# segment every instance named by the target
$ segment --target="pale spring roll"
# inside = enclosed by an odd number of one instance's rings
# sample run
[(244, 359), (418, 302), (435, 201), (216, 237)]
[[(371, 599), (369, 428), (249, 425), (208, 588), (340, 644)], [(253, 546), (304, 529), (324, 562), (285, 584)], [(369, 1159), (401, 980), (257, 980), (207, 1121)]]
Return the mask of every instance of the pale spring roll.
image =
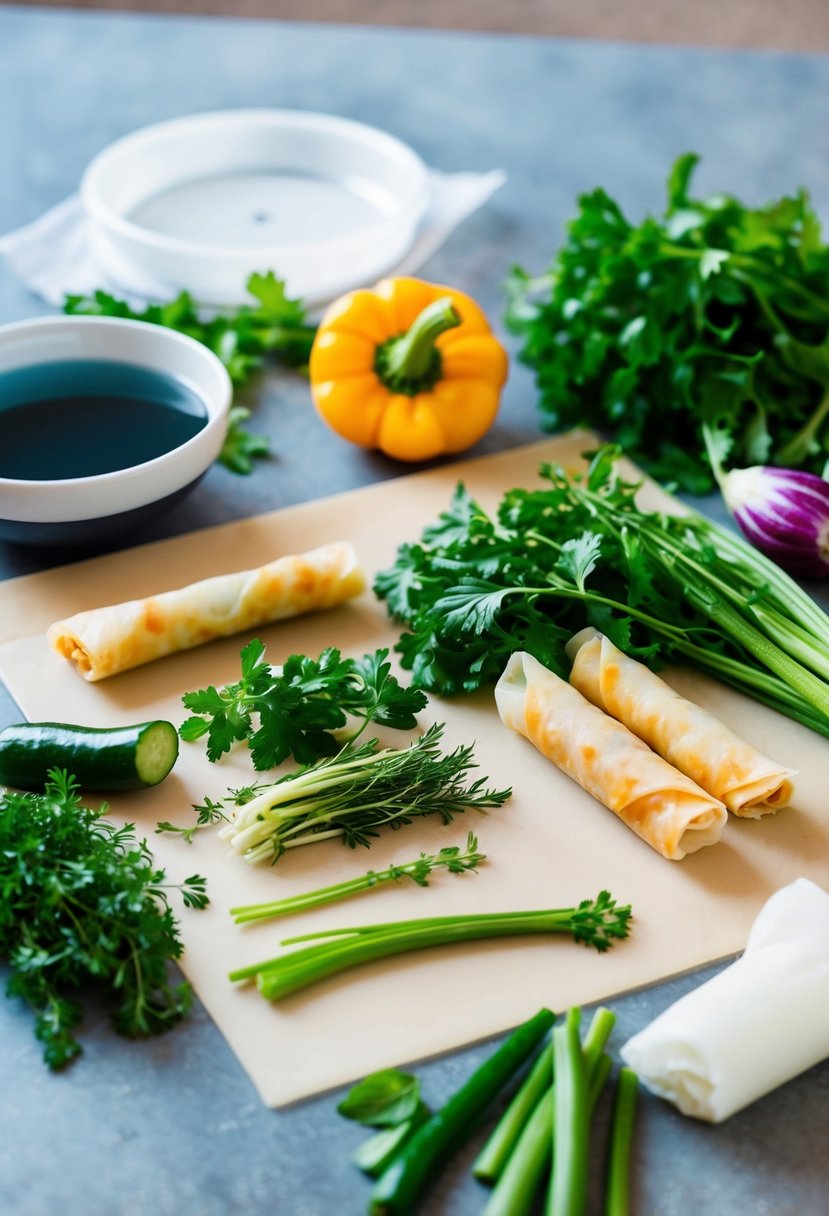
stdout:
[(765, 756), (709, 712), (687, 700), (646, 667), (623, 653), (597, 630), (585, 629), (573, 637), (566, 647), (573, 664), (569, 681), (589, 700), (624, 724), (660, 755), (723, 803), (738, 816), (756, 818), (788, 805), (793, 795), (792, 772)]
[(676, 860), (718, 840), (728, 816), (724, 806), (663, 760), (620, 723), (587, 701), (580, 693), (525, 652), (513, 653), (496, 687), (495, 696), (500, 717), (507, 726), (529, 739), (546, 757), (625, 822), (638, 835), (667, 859)]
[(335, 543), (298, 555), (285, 556), (257, 569), (214, 577), (143, 600), (136, 600), (83, 612), (48, 627), (47, 639), (54, 650), (74, 663), (86, 681), (96, 681), (169, 654), (194, 647), (211, 640), (318, 609), (330, 608), (362, 593), (366, 583), (350, 543)]
[(621, 1056), (650, 1090), (674, 1103), (683, 1114), (718, 1123), (828, 1057), (829, 1047), (829, 893), (803, 877), (776, 892), (762, 908), (752, 928), (744, 955), (735, 963), (676, 1002), (622, 1048)]

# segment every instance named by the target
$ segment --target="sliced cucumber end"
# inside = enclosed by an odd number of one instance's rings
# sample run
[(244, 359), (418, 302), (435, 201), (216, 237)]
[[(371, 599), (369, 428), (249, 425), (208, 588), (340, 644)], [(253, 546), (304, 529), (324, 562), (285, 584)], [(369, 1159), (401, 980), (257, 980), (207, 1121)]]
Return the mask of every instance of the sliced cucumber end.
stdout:
[(177, 731), (170, 722), (160, 720), (147, 724), (142, 731), (135, 750), (135, 769), (137, 778), (146, 786), (153, 786), (163, 781), (172, 769), (178, 756), (179, 742)]

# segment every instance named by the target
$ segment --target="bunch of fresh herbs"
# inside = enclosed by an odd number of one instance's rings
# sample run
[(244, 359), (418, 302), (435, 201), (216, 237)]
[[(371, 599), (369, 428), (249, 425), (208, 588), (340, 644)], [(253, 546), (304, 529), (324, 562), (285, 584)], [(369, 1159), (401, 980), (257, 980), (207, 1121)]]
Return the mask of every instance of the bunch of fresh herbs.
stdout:
[(183, 704), (194, 713), (179, 727), (182, 740), (192, 742), (206, 735), (208, 759), (215, 762), (237, 741), (247, 741), (255, 768), (260, 771), (273, 768), (292, 755), (302, 765), (339, 752), (344, 744), (333, 732), (341, 730), (351, 716), (357, 722), (347, 741), (352, 744), (370, 722), (405, 731), (417, 726), (416, 713), (426, 706), (423, 692), (401, 686), (392, 672), (387, 650), (381, 649), (357, 659), (343, 657), (338, 649), (326, 647), (316, 659), (303, 655), (291, 655), (280, 668), (266, 663), (264, 644), (253, 638), (241, 651), (241, 679), (220, 689), (213, 686), (183, 695)]
[(394, 618), (409, 625), (397, 648), (416, 685), (447, 695), (496, 681), (514, 650), (524, 650), (566, 679), (570, 665), (563, 647), (572, 635), (589, 624), (608, 636), (621, 650), (655, 667), (682, 660), (822, 733), (829, 734), (829, 618), (789, 576), (731, 532), (694, 513), (671, 515), (639, 509), (635, 498), (638, 486), (621, 478), (617, 449), (607, 446), (594, 455), (585, 478), (571, 477), (560, 466), (541, 466), (542, 488), (509, 491), (492, 517), (459, 485), (449, 510), (424, 532), (420, 542), (400, 547), (395, 565), (378, 576), (374, 587)]
[(703, 436), (704, 426), (714, 438), (719, 459), (736, 466), (774, 464), (822, 473), (829, 457), (829, 246), (823, 243), (819, 222), (805, 190), (755, 209), (724, 193), (697, 200), (690, 191), (697, 155), (681, 155), (669, 173), (666, 214), (631, 224), (616, 201), (600, 188), (582, 196), (567, 236), (548, 273), (535, 278), (516, 267), (509, 282), (508, 324), (523, 335), (522, 359), (535, 370), (543, 419), (551, 431), (587, 425), (614, 436), (623, 448), (658, 479), (698, 494), (714, 489)]
[(486, 776), (468, 780), (469, 774), (477, 768), (471, 746), (459, 745), (450, 752), (441, 751), (442, 724), (434, 724), (406, 749), (384, 748), (375, 739), (358, 746), (349, 744), (335, 755), (289, 773), (274, 784), (253, 787), (225, 801), (220, 833), (247, 862), (277, 861), (287, 850), (328, 839), (341, 839), (348, 847), (369, 847), (382, 827), (398, 828), (423, 815), (439, 815), (447, 825), (467, 809), (482, 811), (502, 806), (512, 791), (488, 789)]
[[(250, 275), (246, 285), (253, 302), (228, 313), (219, 313), (205, 319), (186, 291), (164, 304), (151, 304), (144, 309), (134, 309), (125, 301), (99, 289), (90, 296), (68, 296), (64, 306), (66, 312), (75, 315), (109, 316), (137, 320), (174, 329), (204, 344), (218, 356), (226, 367), (235, 386), (240, 387), (261, 367), (266, 356), (273, 355), (288, 366), (301, 367), (307, 364), (316, 328), (307, 322), (305, 308), (301, 301), (287, 297), (284, 282), (270, 272)], [(232, 471), (245, 474), (251, 471), (253, 458), (267, 455), (269, 445), (266, 437), (251, 434), (242, 425), (250, 413), (244, 407), (236, 406), (231, 410), (228, 432), (219, 459)]]
[(75, 1033), (83, 1012), (77, 995), (88, 988), (97, 991), (110, 1009), (115, 1029), (126, 1036), (149, 1036), (170, 1029), (187, 1011), (192, 997), (187, 983), (172, 984), (167, 964), (181, 956), (182, 946), (166, 893), (177, 888), (188, 907), (206, 907), (205, 880), (196, 874), (176, 888), (165, 883), (165, 871), (156, 867), (145, 841), (138, 841), (131, 824), (119, 828), (102, 817), (107, 807), (94, 810), (82, 805), (76, 781), (61, 770), (52, 770), (43, 793), (3, 792), (0, 796), (0, 955), (12, 968), (6, 992), (25, 1000), (36, 1013), (35, 1035), (44, 1044), (44, 1059), (57, 1070), (81, 1052)]

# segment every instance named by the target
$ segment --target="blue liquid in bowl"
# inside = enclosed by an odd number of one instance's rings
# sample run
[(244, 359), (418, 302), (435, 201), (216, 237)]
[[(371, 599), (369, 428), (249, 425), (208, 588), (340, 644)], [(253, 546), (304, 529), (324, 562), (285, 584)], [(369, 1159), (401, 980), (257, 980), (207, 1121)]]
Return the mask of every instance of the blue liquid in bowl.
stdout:
[(205, 427), (208, 413), (200, 396), (180, 379), (144, 367), (101, 360), (56, 361), (0, 373), (0, 477), (19, 480), (62, 480), (114, 472), (150, 461), (182, 445)]

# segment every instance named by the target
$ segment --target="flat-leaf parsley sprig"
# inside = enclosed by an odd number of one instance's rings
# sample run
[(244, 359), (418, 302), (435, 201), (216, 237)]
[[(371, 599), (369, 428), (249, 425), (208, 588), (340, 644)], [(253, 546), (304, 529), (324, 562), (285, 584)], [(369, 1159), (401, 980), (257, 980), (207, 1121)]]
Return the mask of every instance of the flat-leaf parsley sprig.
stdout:
[(344, 658), (336, 648), (325, 648), (317, 658), (292, 654), (280, 669), (265, 662), (265, 647), (259, 639), (252, 639), (241, 651), (241, 680), (218, 689), (214, 686), (183, 695), (183, 704), (194, 713), (180, 726), (180, 736), (188, 742), (207, 736), (207, 757), (215, 762), (237, 741), (248, 741), (255, 770), (270, 770), (291, 756), (302, 765), (339, 752), (344, 742), (332, 733), (341, 730), (351, 717), (357, 722), (347, 741), (353, 743), (370, 722), (400, 730), (412, 730), (417, 724), (416, 714), (427, 705), (423, 692), (401, 686), (392, 672), (387, 650), (381, 649), (360, 658)]
[(277, 861), (287, 850), (339, 837), (347, 847), (368, 846), (383, 827), (398, 828), (423, 815), (439, 815), (446, 824), (467, 809), (482, 811), (502, 806), (511, 794), (511, 789), (488, 789), (486, 776), (468, 782), (468, 774), (477, 767), (471, 746), (460, 745), (450, 752), (441, 752), (443, 724), (434, 724), (406, 749), (382, 748), (377, 740), (345, 747), (339, 754), (290, 773), (241, 801), (237, 798), (225, 803), (226, 822), (218, 831), (247, 862)]
[(43, 793), (3, 792), (0, 796), (0, 955), (12, 967), (6, 993), (24, 999), (36, 1013), (35, 1035), (44, 1045), (44, 1059), (51, 1068), (61, 1068), (82, 1051), (74, 1032), (82, 1017), (77, 994), (91, 986), (111, 1008), (113, 1024), (120, 1033), (130, 1036), (155, 1035), (173, 1026), (188, 1010), (192, 995), (187, 983), (172, 984), (167, 963), (180, 957), (183, 948), (168, 899), (169, 891), (178, 889), (187, 907), (202, 908), (208, 903), (204, 878), (195, 874), (178, 885), (165, 883), (165, 871), (155, 865), (146, 843), (137, 839), (132, 824), (119, 827), (103, 818), (106, 806), (93, 810), (82, 805), (76, 781), (64, 771), (52, 769)]

